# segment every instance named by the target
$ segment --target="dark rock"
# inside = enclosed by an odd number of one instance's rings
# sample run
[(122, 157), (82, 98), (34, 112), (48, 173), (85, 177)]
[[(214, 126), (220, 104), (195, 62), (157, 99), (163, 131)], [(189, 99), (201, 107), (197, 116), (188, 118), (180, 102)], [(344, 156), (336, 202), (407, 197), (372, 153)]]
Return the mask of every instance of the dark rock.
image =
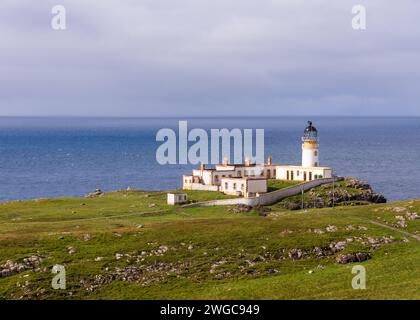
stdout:
[(0, 277), (5, 277), (17, 274), (24, 271), (29, 270), (38, 271), (38, 267), (41, 262), (42, 264), (43, 258), (39, 257), (40, 256), (33, 255), (33, 256), (26, 258), (23, 259), (21, 264), (13, 261), (14, 260), (8, 260), (2, 265), (0, 265)]
[(257, 206), (255, 206), (254, 209), (260, 216), (267, 216), (267, 213), (271, 212), (271, 209), (270, 208), (259, 205)]
[(297, 203), (289, 201), (283, 201), (282, 204), (283, 207), (289, 210), (299, 210), (301, 209), (301, 205)]
[(303, 251), (299, 249), (292, 249), (289, 253), (289, 257), (293, 260), (300, 260), (303, 256)]
[(252, 209), (252, 207), (247, 205), (240, 204), (232, 208), (228, 209), (228, 212), (233, 213), (239, 213), (250, 212)]
[(349, 187), (362, 190), (371, 190), (371, 187), (367, 182), (356, 179), (349, 179), (346, 184), (346, 187)]
[(342, 254), (337, 257), (336, 260), (338, 263), (343, 264), (358, 262), (362, 262), (367, 260), (371, 258), (370, 254), (368, 253), (360, 252), (358, 253)]
[(101, 189), (96, 189), (95, 191), (90, 193), (86, 195), (86, 198), (90, 198), (102, 196), (104, 194)]

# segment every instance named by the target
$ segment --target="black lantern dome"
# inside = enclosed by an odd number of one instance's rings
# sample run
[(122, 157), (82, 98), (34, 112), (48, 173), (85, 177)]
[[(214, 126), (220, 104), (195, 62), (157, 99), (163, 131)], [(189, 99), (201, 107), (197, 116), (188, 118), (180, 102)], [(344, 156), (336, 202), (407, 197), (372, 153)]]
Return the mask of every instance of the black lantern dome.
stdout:
[(305, 128), (304, 133), (303, 140), (317, 140), (318, 136), (318, 132), (316, 128), (313, 125), (312, 121), (308, 121), (308, 126)]

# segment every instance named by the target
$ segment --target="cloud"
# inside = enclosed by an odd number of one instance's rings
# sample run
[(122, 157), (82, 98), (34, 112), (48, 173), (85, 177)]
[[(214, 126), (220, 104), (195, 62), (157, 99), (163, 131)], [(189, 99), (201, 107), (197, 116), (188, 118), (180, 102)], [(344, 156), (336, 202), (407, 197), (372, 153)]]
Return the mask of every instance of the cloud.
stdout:
[(384, 115), (420, 114), (419, 100), (420, 68), (420, 29), (418, 25), (419, 1), (405, 0), (386, 5), (380, 0), (358, 1), (367, 7), (367, 31), (354, 31), (351, 27), (353, 1), (253, 0), (146, 0), (136, 1), (64, 0), (60, 2), (67, 9), (67, 31), (55, 31), (50, 28), (51, 8), (58, 3), (48, 0), (40, 1), (4, 0), (0, 14), (0, 69), (0, 115), (73, 115), (140, 116), (263, 115), (304, 114), (337, 115), (343, 114)]

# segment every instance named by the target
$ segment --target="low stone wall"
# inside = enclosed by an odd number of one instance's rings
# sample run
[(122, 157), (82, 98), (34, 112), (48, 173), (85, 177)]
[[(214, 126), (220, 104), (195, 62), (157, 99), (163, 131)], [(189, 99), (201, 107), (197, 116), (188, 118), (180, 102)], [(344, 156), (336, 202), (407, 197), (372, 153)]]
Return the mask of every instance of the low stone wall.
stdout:
[[(333, 178), (324, 178), (302, 183), (288, 188), (278, 190), (260, 195), (260, 197), (227, 199), (202, 202), (190, 204), (183, 206), (185, 208), (191, 207), (206, 206), (218, 206), (235, 205), (242, 204), (250, 206), (265, 205), (270, 205), (275, 203), (287, 197), (292, 196), (299, 194), (303, 191), (306, 191), (313, 188), (323, 184), (333, 182)], [(341, 181), (344, 179), (340, 177), (336, 177), (334, 181)]]
[(192, 183), (191, 188), (191, 190), (208, 191), (219, 191), (219, 186), (213, 185), (206, 185), (198, 183)]
[[(260, 195), (260, 197), (256, 197), (251, 199), (255, 199), (253, 206), (258, 205), (270, 205), (275, 203), (287, 197), (293, 196), (299, 194), (303, 191), (306, 191), (313, 188), (323, 184), (333, 182), (333, 178), (324, 178), (302, 183), (288, 188), (278, 190), (264, 194)], [(335, 181), (341, 181), (344, 179), (335, 177)]]
[(253, 205), (248, 201), (254, 198), (234, 198), (232, 199), (212, 200), (213, 201), (199, 202), (190, 204), (182, 206), (184, 208), (194, 207), (205, 206), (218, 206), (235, 205), (242, 204)]

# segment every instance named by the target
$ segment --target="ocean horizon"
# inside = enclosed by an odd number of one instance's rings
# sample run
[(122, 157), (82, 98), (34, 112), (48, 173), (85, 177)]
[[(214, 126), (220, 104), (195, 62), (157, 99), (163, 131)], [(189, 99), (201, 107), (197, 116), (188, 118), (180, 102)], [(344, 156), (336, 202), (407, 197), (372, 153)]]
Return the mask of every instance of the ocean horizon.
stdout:
[(361, 179), (370, 183), (375, 191), (381, 193), (390, 201), (420, 198), (420, 140), (420, 117), (358, 117), (284, 116), (280, 117), (210, 117), (169, 117), (165, 118), (151, 117), (0, 117), (0, 201), (24, 200), (41, 198), (82, 196), (97, 188), (108, 191), (130, 188), (148, 190), (173, 190), (181, 187), (181, 175), (190, 173), (194, 165), (159, 165), (154, 157), (161, 142), (155, 141), (158, 129), (171, 128), (177, 132), (178, 120), (188, 120), (188, 128), (219, 129), (265, 129), (265, 158), (271, 155), (275, 164), (301, 164), (301, 136), (308, 120), (312, 120), (319, 131), (320, 141), (320, 165), (333, 167), (337, 175)]

